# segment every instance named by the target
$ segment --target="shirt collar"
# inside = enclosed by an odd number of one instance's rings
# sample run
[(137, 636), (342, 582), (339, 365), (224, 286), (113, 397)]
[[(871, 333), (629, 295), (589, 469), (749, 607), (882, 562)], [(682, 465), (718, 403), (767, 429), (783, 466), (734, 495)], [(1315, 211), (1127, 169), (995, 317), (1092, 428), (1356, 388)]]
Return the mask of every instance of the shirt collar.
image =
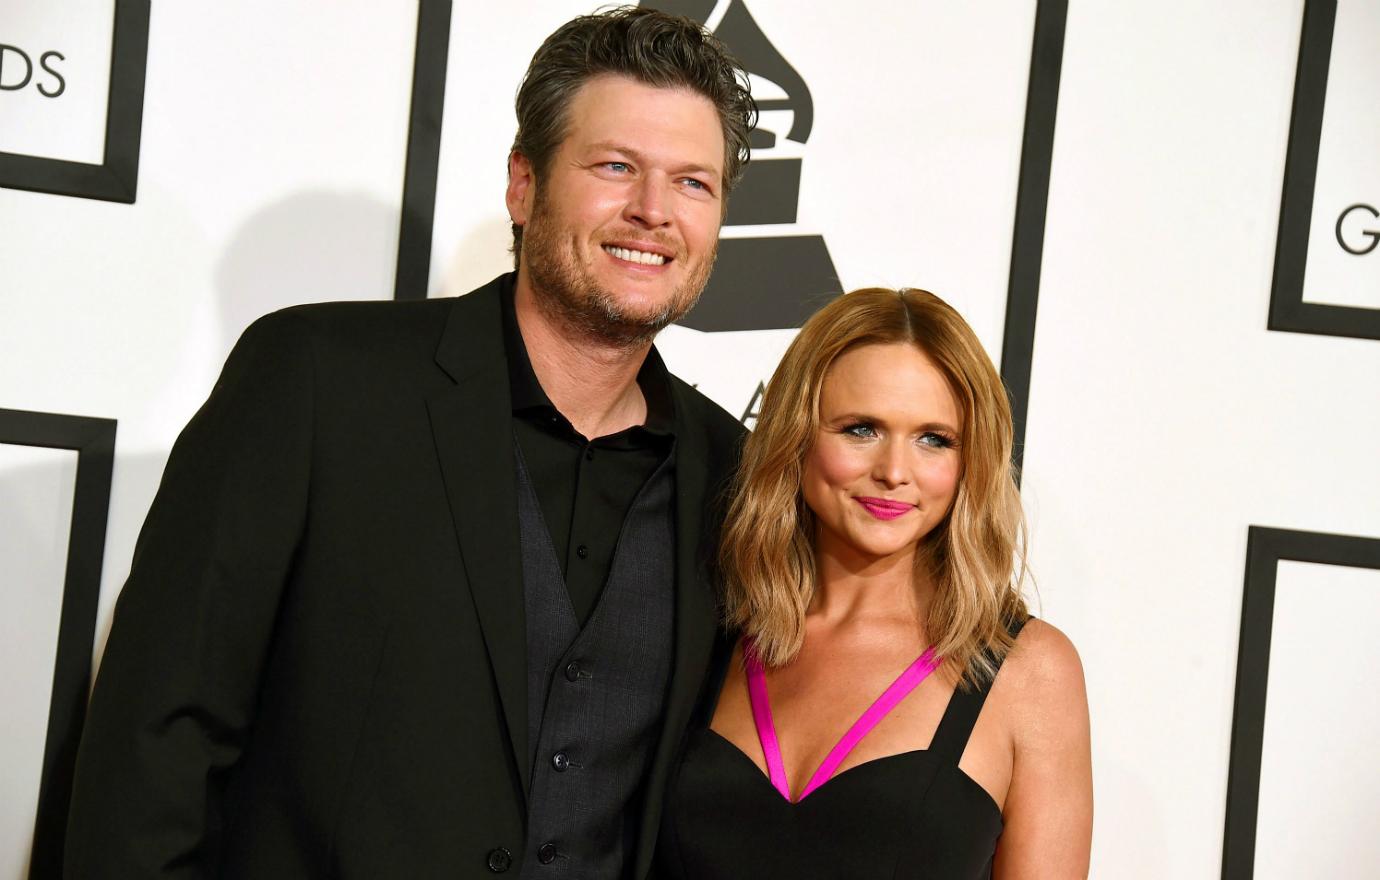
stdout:
[[(506, 354), (513, 414), (535, 410), (559, 413), (535, 375), (517, 320), (515, 306), (515, 273), (509, 273), (501, 278), (500, 289), (503, 341)], [(674, 406), (670, 390), (671, 376), (654, 345), (649, 351), (636, 377), (647, 407), (646, 421), (639, 428), (655, 435), (668, 436), (674, 435)]]

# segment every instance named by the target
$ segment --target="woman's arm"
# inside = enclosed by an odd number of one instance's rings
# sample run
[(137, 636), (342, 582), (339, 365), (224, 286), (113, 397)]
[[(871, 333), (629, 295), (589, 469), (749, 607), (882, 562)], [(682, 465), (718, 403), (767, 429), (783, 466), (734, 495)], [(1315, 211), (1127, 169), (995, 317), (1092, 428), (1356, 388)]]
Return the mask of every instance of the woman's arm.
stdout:
[(1031, 619), (1003, 667), (1003, 674), (1018, 673), (1006, 681), (1012, 721), (1013, 763), (1011, 783), (1003, 810), (1005, 824), (994, 861), (994, 880), (1087, 878), (1089, 866), (1093, 809), (1089, 717), (1082, 665), (1074, 646), (1062, 632), (1042, 621)]

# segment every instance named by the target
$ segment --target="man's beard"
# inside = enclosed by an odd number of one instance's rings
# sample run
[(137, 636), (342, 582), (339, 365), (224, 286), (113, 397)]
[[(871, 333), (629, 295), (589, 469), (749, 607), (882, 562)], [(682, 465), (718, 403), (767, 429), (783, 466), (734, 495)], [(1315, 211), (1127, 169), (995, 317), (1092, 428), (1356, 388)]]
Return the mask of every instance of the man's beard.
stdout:
[(562, 232), (538, 192), (531, 217), (523, 231), (522, 250), (537, 306), (549, 317), (577, 335), (620, 350), (632, 350), (649, 344), (661, 330), (685, 316), (696, 304), (706, 284), (717, 253), (717, 244), (660, 308), (651, 313), (639, 313), (626, 308), (612, 292), (600, 286), (588, 269), (579, 265), (573, 247), (563, 247)]

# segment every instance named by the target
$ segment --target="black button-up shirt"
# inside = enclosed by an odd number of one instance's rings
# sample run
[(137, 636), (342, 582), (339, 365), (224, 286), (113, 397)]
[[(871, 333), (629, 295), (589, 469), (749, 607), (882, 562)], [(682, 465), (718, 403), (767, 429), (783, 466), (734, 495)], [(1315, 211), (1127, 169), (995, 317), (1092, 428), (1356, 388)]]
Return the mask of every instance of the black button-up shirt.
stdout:
[(592, 441), (580, 435), (549, 399), (535, 375), (517, 321), (514, 302), (514, 275), (506, 277), (502, 292), (504, 337), (512, 403), (512, 428), (535, 490), (577, 619), (582, 627), (595, 607), (610, 571), (622, 524), (639, 490), (669, 453), (674, 439), (669, 374), (655, 349), (650, 350), (636, 378), (647, 405), (646, 423)]

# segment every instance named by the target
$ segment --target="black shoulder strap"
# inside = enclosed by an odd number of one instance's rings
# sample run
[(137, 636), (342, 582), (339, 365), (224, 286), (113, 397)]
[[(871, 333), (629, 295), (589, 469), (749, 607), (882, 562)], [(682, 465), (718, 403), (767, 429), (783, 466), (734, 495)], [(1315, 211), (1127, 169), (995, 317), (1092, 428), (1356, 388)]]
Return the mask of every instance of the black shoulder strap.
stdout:
[[(959, 761), (995, 678), (995, 671), (992, 679), (985, 682), (979, 687), (967, 691), (960, 687), (956, 688), (934, 735), (928, 751), (956, 765)], [(1013, 621), (1008, 627), (1013, 639), (1018, 636), (1026, 621)]]

